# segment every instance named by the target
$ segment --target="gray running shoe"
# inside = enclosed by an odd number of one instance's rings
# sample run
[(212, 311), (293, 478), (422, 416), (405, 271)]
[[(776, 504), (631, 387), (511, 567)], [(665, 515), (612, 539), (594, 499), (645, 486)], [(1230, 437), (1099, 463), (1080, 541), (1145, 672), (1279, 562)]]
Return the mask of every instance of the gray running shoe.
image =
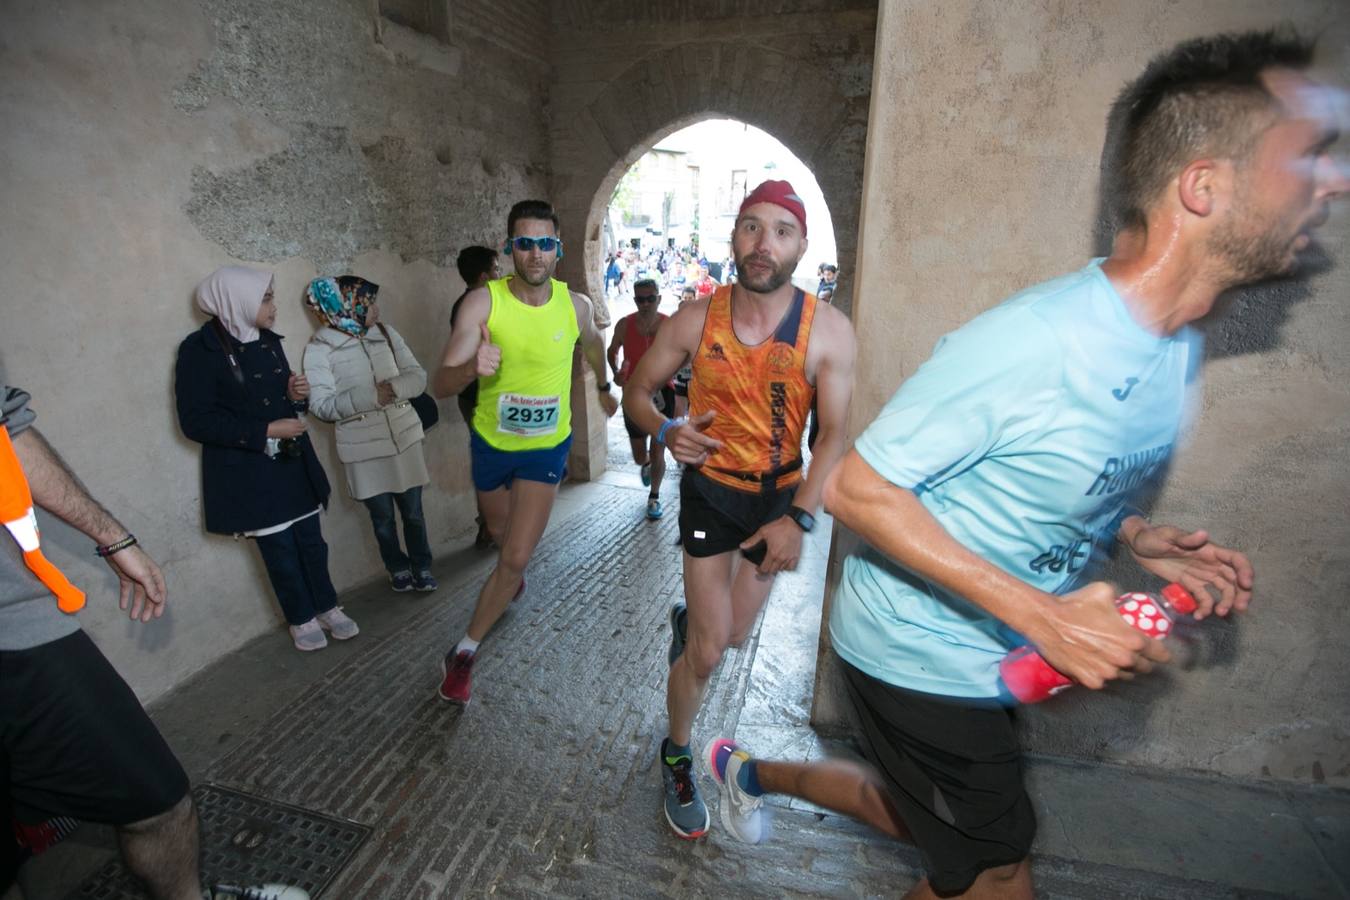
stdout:
[(662, 741), (660, 763), (664, 784), (664, 812), (668, 823), (676, 835), (685, 839), (696, 839), (706, 834), (710, 823), (708, 811), (699, 793), (694, 775), (691, 756), (680, 756), (672, 764), (667, 756), (668, 738)]
[(673, 667), (676, 660), (683, 654), (687, 639), (687, 606), (682, 600), (673, 604), (670, 609), (669, 618), (672, 633), (670, 647), (668, 653), (668, 665)]

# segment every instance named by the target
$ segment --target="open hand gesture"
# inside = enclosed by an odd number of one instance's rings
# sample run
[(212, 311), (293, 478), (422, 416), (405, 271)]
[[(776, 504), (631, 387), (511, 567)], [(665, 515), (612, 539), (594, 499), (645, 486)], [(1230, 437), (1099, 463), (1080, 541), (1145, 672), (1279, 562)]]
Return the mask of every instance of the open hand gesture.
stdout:
[(162, 572), (152, 559), (137, 546), (133, 545), (106, 557), (105, 561), (118, 577), (120, 584), (119, 607), (127, 612), (132, 621), (146, 622), (163, 615), (167, 594)]
[(703, 433), (715, 419), (715, 412), (711, 410), (696, 416), (691, 417), (684, 423), (667, 430), (666, 443), (675, 459), (688, 465), (702, 465), (710, 455), (722, 446), (722, 442), (710, 437)]
[[(1145, 524), (1130, 535), (1127, 544), (1136, 561), (1148, 571), (1164, 579), (1181, 584), (1194, 596), (1199, 604), (1194, 616), (1198, 621), (1213, 612), (1224, 617), (1232, 610), (1245, 611), (1250, 601), (1254, 578), (1252, 565), (1244, 553), (1212, 543), (1206, 530), (1199, 530), (1188, 533), (1174, 526)], [(1210, 590), (1219, 595), (1217, 605)]]

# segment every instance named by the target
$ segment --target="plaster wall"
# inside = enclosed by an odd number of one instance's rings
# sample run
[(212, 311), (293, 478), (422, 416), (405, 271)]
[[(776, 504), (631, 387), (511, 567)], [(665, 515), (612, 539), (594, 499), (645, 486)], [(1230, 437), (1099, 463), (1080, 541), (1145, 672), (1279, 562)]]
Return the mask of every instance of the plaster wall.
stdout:
[[(1244, 776), (1350, 785), (1350, 675), (1341, 661), (1350, 635), (1350, 608), (1342, 601), (1350, 582), (1350, 470), (1344, 463), (1350, 432), (1350, 306), (1350, 211), (1340, 205), (1320, 233), (1331, 260), (1300, 281), (1240, 292), (1222, 322), (1210, 328), (1201, 410), (1153, 512), (1154, 520), (1210, 529), (1218, 541), (1247, 550), (1257, 570), (1257, 591), (1250, 615), (1233, 622), (1208, 621), (1168, 672), (1093, 694), (1082, 689), (1024, 713), (1021, 726), (1027, 748), (1044, 753)], [(937, 338), (1022, 287), (1079, 267), (1097, 251), (1098, 173), (1107, 109), (1119, 89), (1156, 53), (1189, 36), (1274, 25), (1268, 3), (1195, 0), (1122, 4), (1068, 0), (991, 4), (963, 0), (941, 4), (884, 0), (879, 17), (854, 311), (861, 346), (849, 432), (859, 434), (901, 382), (929, 355)], [(1350, 86), (1350, 18), (1343, 3), (1310, 1), (1283, 4), (1279, 12), (1306, 33), (1320, 34), (1319, 74), (1327, 82)], [(832, 657), (825, 653), (819, 675), (814, 720), (828, 728), (845, 722)], [(831, 586), (853, 537), (841, 532), (832, 551)], [(1118, 584), (1139, 584), (1134, 569), (1113, 569)]]
[[(202, 531), (198, 447), (180, 436), (173, 407), (172, 376), (177, 343), (204, 321), (191, 300), (196, 282), (219, 265), (241, 262), (273, 270), (286, 352), (295, 369), (314, 326), (301, 305), (302, 288), (315, 274), (358, 273), (380, 284), (384, 319), (402, 331), (425, 368), (434, 365), (448, 332), (448, 306), (464, 288), (452, 264), (460, 246), (500, 241), (510, 203), (547, 192), (548, 135), (541, 125), (548, 63), (521, 50), (539, 36), (500, 27), (482, 4), (457, 4), (409, 28), (382, 16), (375, 0), (314, 3), (303, 0), (56, 0), (6, 4), (0, 42), (0, 170), (6, 201), (0, 209), (0, 269), (5, 276), (0, 355), (7, 381), (31, 391), (40, 427), (96, 496), (130, 528), (165, 569), (170, 599), (166, 617), (150, 626), (130, 625), (116, 609), (116, 583), (83, 537), (47, 518), (42, 523), (51, 554), (92, 596), (81, 622), (145, 701), (243, 643), (283, 624), (254, 547)], [(453, 401), (424, 445), (433, 481), (424, 499), (434, 551), (443, 552), (473, 526), (466, 432)], [(323, 521), (338, 590), (383, 575), (365, 509), (349, 499), (327, 424), (310, 424), (335, 493)]]

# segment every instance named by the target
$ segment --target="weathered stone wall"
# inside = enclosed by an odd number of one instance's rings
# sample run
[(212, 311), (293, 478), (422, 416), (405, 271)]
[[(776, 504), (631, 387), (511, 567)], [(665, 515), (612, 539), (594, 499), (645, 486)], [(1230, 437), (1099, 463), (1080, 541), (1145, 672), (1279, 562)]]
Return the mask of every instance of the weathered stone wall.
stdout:
[[(553, 197), (571, 253), (559, 268), (563, 278), (602, 298), (599, 248), (602, 217), (618, 180), (655, 142), (681, 128), (707, 118), (726, 117), (749, 123), (776, 137), (813, 171), (830, 209), (842, 269), (835, 304), (850, 309), (876, 14), (875, 3), (858, 0), (695, 0), (636, 3), (604, 0), (552, 6), (551, 54), (556, 68), (550, 94)], [(604, 435), (592, 412), (589, 429), (577, 428), (572, 467), (583, 470), (604, 457)]]
[[(128, 625), (115, 608), (116, 584), (80, 535), (46, 522), (52, 553), (92, 595), (83, 623), (144, 699), (152, 698), (203, 665), (281, 622), (255, 549), (201, 529), (198, 447), (180, 436), (173, 409), (172, 376), (176, 344), (203, 321), (190, 296), (197, 281), (219, 265), (239, 261), (275, 270), (280, 332), (294, 368), (314, 325), (300, 303), (303, 286), (316, 274), (358, 273), (380, 284), (384, 318), (404, 333), (423, 366), (434, 366), (446, 336), (449, 304), (462, 290), (453, 257), (467, 243), (499, 243), (511, 202), (547, 192), (548, 143), (543, 125), (549, 64), (534, 53), (548, 19), (542, 3), (511, 24), (489, 3), (441, 4), (442, 15), (418, 17), (417, 4), (288, 0), (55, 0), (7, 5), (0, 40), (0, 169), (6, 201), (0, 212), (0, 269), (5, 275), (0, 355), (8, 381), (31, 390), (41, 427), (97, 496), (130, 527), (165, 568), (171, 600), (165, 620), (149, 627)], [(433, 482), (424, 500), (434, 549), (442, 552), (473, 523), (465, 431), (454, 403), (443, 403), (443, 422), (425, 443)], [(338, 589), (382, 575), (366, 511), (347, 497), (329, 426), (314, 422), (312, 430), (335, 490), (324, 524)]]
[[(850, 430), (856, 436), (905, 377), (928, 356), (937, 338), (1022, 287), (1080, 266), (1093, 254), (1099, 162), (1108, 104), (1153, 54), (1188, 36), (1273, 25), (1279, 14), (1320, 39), (1320, 70), (1325, 81), (1350, 86), (1350, 16), (1344, 3), (1311, 1), (1282, 4), (1196, 0), (1121, 4), (1075, 0), (1044, 0), (1002, 5), (962, 0), (941, 4), (886, 0), (879, 21), (854, 319), (862, 339)], [(1335, 263), (1298, 282), (1243, 292), (1211, 335), (1202, 410), (1154, 513), (1154, 519), (1210, 529), (1217, 540), (1248, 550), (1258, 573), (1253, 610), (1239, 622), (1208, 621), (1182, 666), (1099, 694), (1080, 691), (1025, 713), (1023, 730), (1029, 748), (1049, 753), (1240, 775), (1350, 784), (1350, 673), (1341, 661), (1350, 630), (1343, 596), (1350, 585), (1350, 470), (1344, 459), (1350, 435), (1350, 306), (1350, 212), (1341, 205), (1320, 234)], [(838, 725), (842, 716), (829, 656), (824, 657), (815, 712), (820, 724)], [(841, 534), (831, 558), (836, 562), (851, 540)], [(1139, 576), (1118, 568), (1126, 585)]]

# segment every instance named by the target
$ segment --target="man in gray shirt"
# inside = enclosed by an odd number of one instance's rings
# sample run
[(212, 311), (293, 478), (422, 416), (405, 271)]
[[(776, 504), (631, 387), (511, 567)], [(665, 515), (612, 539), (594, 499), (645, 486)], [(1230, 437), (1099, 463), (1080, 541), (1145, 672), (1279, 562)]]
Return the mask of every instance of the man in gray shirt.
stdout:
[[(306, 892), (274, 885), (263, 888), (222, 887), (204, 895), (198, 865), (198, 824), (186, 774), (130, 689), (79, 626), (75, 617), (59, 610), (53, 593), (26, 565), (18, 542), (0, 533), (0, 711), (0, 825), (36, 826), (52, 818), (65, 817), (114, 825), (128, 870), (143, 880), (155, 900), (196, 900), (205, 896), (308, 898)], [(27, 393), (7, 385), (0, 394), (0, 416), (35, 504), (90, 537), (121, 583), (120, 604), (133, 621), (148, 622), (165, 611), (166, 591), (161, 570), (120, 523), (92, 497), (34, 426)], [(0, 856), (0, 894), (4, 891), (15, 862)], [(0, 839), (5, 852), (14, 845)]]

